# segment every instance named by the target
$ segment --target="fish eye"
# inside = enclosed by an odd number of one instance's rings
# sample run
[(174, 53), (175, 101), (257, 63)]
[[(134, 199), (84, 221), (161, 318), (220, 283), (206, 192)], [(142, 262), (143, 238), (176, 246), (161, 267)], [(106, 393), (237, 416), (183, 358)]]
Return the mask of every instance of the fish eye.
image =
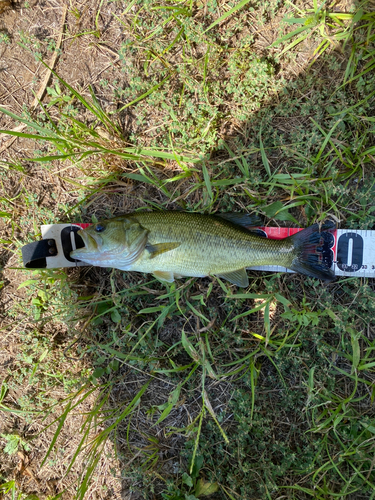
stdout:
[(105, 226), (101, 225), (102, 224), (97, 224), (95, 227), (95, 231), (98, 232), (103, 232), (105, 230)]

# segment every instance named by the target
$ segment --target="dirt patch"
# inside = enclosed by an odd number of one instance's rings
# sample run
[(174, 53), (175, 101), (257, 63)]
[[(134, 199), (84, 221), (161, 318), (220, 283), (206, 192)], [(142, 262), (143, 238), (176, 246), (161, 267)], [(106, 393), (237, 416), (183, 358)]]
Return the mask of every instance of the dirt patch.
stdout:
[[(256, 305), (252, 298), (229, 303), (222, 285), (209, 279), (178, 281), (179, 298), (189, 313), (167, 302), (171, 292), (149, 275), (86, 268), (32, 274), (21, 269), (20, 247), (39, 238), (39, 224), (106, 218), (143, 208), (204, 210), (246, 210), (249, 202), (266, 207), (252, 185), (261, 186), (256, 169), (264, 160), (259, 147), (260, 127), (249, 117), (265, 103), (272, 110), (293, 100), (296, 114), (276, 113), (269, 119), (269, 135), (282, 136), (279, 147), (269, 146), (266, 155), (274, 173), (285, 172), (293, 164), (303, 171), (302, 154), (288, 157), (284, 145), (304, 142), (294, 134), (311, 126), (313, 91), (296, 83), (313, 56), (315, 43), (307, 37), (296, 55), (282, 65), (272, 60), (266, 49), (278, 37), (285, 10), (272, 16), (263, 5), (254, 17), (244, 12), (216, 27), (229, 36), (221, 44), (212, 40), (212, 56), (199, 38), (211, 22), (206, 9), (195, 8), (160, 49), (144, 44), (178, 16), (168, 4), (171, 18), (163, 25), (151, 15), (142, 18), (143, 5), (84, 0), (66, 5), (57, 1), (13, 2), (0, 0), (0, 105), (53, 133), (57, 126), (69, 138), (78, 137), (83, 124), (95, 131), (97, 143), (117, 152), (136, 137), (139, 145), (172, 147), (175, 140), (196, 147), (202, 161), (199, 166), (173, 158), (167, 161), (158, 158), (144, 166), (111, 153), (83, 158), (75, 156), (75, 145), (66, 163), (53, 156), (40, 163), (32, 159), (52, 154), (46, 142), (2, 134), (0, 138), (1, 239), (0, 340), (0, 379), (3, 385), (2, 416), (0, 480), (14, 481), (19, 492), (45, 498), (61, 494), (64, 500), (75, 498), (79, 481), (87, 470), (91, 450), (128, 407), (129, 412), (104, 443), (85, 499), (117, 499), (160, 498), (166, 483), (189, 469), (187, 447), (192, 451), (198, 427), (218, 437), (213, 444), (207, 437), (206, 448), (220, 455), (225, 433), (237, 429), (231, 407), (234, 397), (233, 382), (246, 376), (246, 398), (261, 371), (267, 389), (258, 393), (266, 402), (258, 415), (267, 417), (268, 393), (282, 394), (272, 400), (276, 410), (284, 394), (278, 386), (278, 368), (271, 357), (259, 362), (260, 353), (249, 371), (242, 362), (258, 345), (266, 330), (263, 310), (229, 323), (229, 316), (240, 315)], [(242, 96), (235, 93), (242, 69), (248, 70), (249, 43), (254, 64), (259, 64), (264, 78), (258, 89), (262, 96), (254, 105), (249, 91), (244, 93), (246, 121), (241, 119)], [(313, 287), (307, 292), (301, 278), (284, 277), (266, 285), (288, 297), (291, 290), (310, 316), (319, 292)], [(120, 129), (116, 136), (98, 125), (98, 120), (72, 92), (51, 75), (41, 59), (86, 100), (99, 103)], [(331, 86), (343, 73), (344, 54), (338, 53), (333, 69), (322, 61), (315, 63), (322, 87)], [(153, 103), (142, 99), (151, 86), (159, 85), (166, 70), (168, 86)], [(234, 164), (222, 141), (250, 164), (248, 178), (238, 181), (243, 165)], [(283, 306), (271, 304), (268, 310), (273, 334), (281, 327)], [(10, 116), (0, 112), (0, 129), (26, 131)], [(193, 360), (182, 344), (182, 331), (201, 348)], [(252, 292), (271, 293), (262, 282), (264, 275), (253, 272)], [(269, 205), (276, 199), (290, 200), (288, 191), (276, 194), (261, 187)], [(220, 62), (216, 76), (202, 85), (216, 57)], [(346, 292), (342, 284), (331, 288), (337, 304)], [(291, 372), (290, 386), (307, 386), (299, 380), (301, 371)], [(177, 389), (181, 390), (166, 418), (160, 419)], [(135, 98), (144, 104), (136, 113), (125, 106)], [(308, 218), (303, 208), (291, 212), (304, 223)], [(180, 26), (187, 30), (183, 46), (177, 46)], [(262, 95), (262, 90), (276, 74), (275, 88)], [(195, 15), (202, 22), (198, 35), (191, 23)], [(199, 424), (205, 396), (210, 409)], [(240, 409), (245, 414), (253, 402), (245, 398)], [(203, 302), (209, 323), (196, 312)], [(173, 378), (181, 367), (186, 367), (185, 379)], [(45, 111), (34, 105), (36, 95), (43, 102)], [(96, 407), (98, 411), (88, 425), (85, 420)], [(80, 445), (85, 451), (70, 465)], [(85, 380), (87, 395), (76, 391)], [(194, 364), (200, 376), (188, 378)], [(184, 97), (188, 103), (186, 115), (181, 110)], [(231, 87), (223, 91), (220, 84), (229, 80)], [(160, 320), (154, 314), (164, 309), (167, 313)], [(141, 405), (135, 401), (145, 386)], [(145, 73), (144, 81), (138, 78), (139, 67)], [(191, 129), (178, 127), (184, 122), (191, 123)], [(282, 414), (286, 421), (291, 401)], [(223, 371), (216, 375), (215, 360)], [(68, 405), (76, 406), (63, 417)], [(56, 148), (54, 155), (68, 151)], [(354, 300), (349, 293), (346, 306)], [(89, 381), (97, 386), (91, 393)], [(176, 175), (176, 183), (166, 182)], [(321, 194), (311, 191), (311, 199)], [(290, 224), (291, 218), (278, 224)]]

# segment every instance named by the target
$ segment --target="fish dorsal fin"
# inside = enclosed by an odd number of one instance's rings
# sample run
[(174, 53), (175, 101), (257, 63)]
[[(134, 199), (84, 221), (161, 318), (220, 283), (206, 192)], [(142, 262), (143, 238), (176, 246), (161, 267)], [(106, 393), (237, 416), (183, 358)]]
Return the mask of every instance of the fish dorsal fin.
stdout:
[(226, 220), (234, 224), (244, 227), (256, 227), (262, 225), (262, 221), (259, 216), (255, 215), (246, 214), (233, 212), (229, 212), (227, 213), (215, 213), (214, 215)]
[(247, 274), (245, 268), (243, 268), (225, 273), (220, 273), (218, 276), (225, 279), (230, 282), (240, 287), (245, 288), (249, 285), (249, 282)]
[(174, 280), (174, 276), (173, 272), (169, 271), (154, 271), (153, 273), (155, 277), (161, 280), (166, 281), (172, 283)]
[(167, 243), (152, 244), (148, 243), (145, 248), (149, 251), (151, 259), (165, 252), (167, 252), (174, 249), (178, 247), (182, 243), (176, 242), (165, 242)]

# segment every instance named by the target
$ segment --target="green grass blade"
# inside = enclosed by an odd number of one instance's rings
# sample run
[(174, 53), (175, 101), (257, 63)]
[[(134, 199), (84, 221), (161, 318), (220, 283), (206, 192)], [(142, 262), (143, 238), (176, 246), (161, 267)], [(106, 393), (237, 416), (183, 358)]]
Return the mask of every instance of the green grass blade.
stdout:
[(250, 421), (254, 420), (253, 419), (255, 404), (255, 396), (256, 376), (257, 372), (255, 366), (254, 360), (252, 357), (250, 360), (250, 372), (251, 392), (251, 406), (250, 417)]
[(260, 149), (261, 153), (262, 161), (269, 179), (273, 178), (272, 177), (270, 166), (268, 160), (263, 144), (261, 133), (261, 129), (260, 128), (259, 137)]
[(264, 309), (264, 324), (266, 335), (266, 346), (267, 346), (270, 340), (271, 329), (270, 324), (270, 301), (267, 301), (266, 305)]
[(203, 418), (205, 413), (205, 409), (203, 405), (199, 417), (199, 421), (197, 433), (196, 438), (194, 443), (194, 447), (191, 462), (190, 470), (190, 474), (192, 474), (195, 463), (195, 459), (198, 448), (200, 436), (202, 428)]
[(207, 32), (227, 18), (243, 7), (248, 3), (251, 1), (249, 0), (241, 0), (238, 4), (233, 7), (227, 12), (225, 13), (218, 19), (207, 28), (203, 33), (203, 34)]
[(210, 178), (208, 172), (207, 168), (205, 164), (202, 164), (202, 169), (204, 180), (208, 194), (212, 203), (213, 200), (213, 195)]
[(166, 82), (170, 79), (173, 73), (169, 73), (162, 81), (155, 85), (146, 92), (141, 95), (129, 103), (128, 103), (122, 107), (119, 111), (120, 112), (142, 100), (160, 88)]
[(321, 147), (317, 155), (314, 160), (316, 164), (319, 160), (321, 156), (333, 133), (337, 127), (342, 121), (341, 117), (336, 123), (335, 123), (331, 129), (328, 134), (325, 133), (316, 121), (312, 118), (311, 119), (311, 120), (314, 124), (321, 132), (325, 137), (325, 138)]
[[(304, 26), (299, 28), (298, 28), (290, 33), (287, 34), (279, 38), (274, 42), (270, 45), (270, 47), (274, 47), (278, 45), (283, 43), (288, 40), (294, 36), (307, 30), (311, 28)], [(285, 52), (286, 48), (282, 51)], [(304, 38), (303, 36), (304, 39), (307, 35)]]
[(44, 465), (54, 446), (59, 436), (66, 419), (68, 415), (71, 410), (72, 403), (70, 402), (69, 402), (65, 410), (59, 419), (59, 423), (54, 435), (52, 439), (49, 447), (43, 460), (41, 464), (41, 468)]
[(284, 48), (278, 55), (279, 57), (283, 55), (283, 54), (287, 52), (294, 47), (305, 40), (309, 35), (308, 33), (304, 35), (300, 37), (299, 37)]
[(234, 321), (240, 318), (245, 317), (249, 315), (259, 311), (265, 308), (269, 301), (265, 301), (267, 302), (262, 303), (251, 309), (245, 312), (235, 316), (231, 321)]
[(213, 419), (218, 427), (220, 432), (223, 437), (224, 441), (228, 444), (229, 444), (229, 440), (225, 432), (220, 425), (218, 421), (215, 413), (209, 400), (206, 390), (204, 390), (203, 393), (203, 401), (205, 406)]

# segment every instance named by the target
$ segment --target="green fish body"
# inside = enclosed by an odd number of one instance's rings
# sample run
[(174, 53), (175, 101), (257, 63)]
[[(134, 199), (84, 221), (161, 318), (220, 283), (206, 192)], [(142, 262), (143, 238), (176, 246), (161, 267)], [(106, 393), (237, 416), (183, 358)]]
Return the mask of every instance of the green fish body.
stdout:
[(259, 236), (255, 231), (249, 231), (246, 227), (257, 225), (258, 221), (245, 214), (232, 214), (206, 215), (173, 211), (165, 212), (146, 212), (134, 213), (105, 221), (101, 221), (78, 233), (83, 239), (85, 247), (71, 252), (71, 257), (100, 267), (112, 267), (123, 270), (151, 273), (161, 279), (171, 282), (180, 277), (200, 277), (216, 275), (245, 288), (248, 284), (247, 268), (263, 265), (279, 265), (315, 277), (332, 280), (332, 273), (318, 255), (323, 232), (334, 227), (330, 222), (320, 227), (316, 224), (290, 237), (280, 240), (274, 240)]

